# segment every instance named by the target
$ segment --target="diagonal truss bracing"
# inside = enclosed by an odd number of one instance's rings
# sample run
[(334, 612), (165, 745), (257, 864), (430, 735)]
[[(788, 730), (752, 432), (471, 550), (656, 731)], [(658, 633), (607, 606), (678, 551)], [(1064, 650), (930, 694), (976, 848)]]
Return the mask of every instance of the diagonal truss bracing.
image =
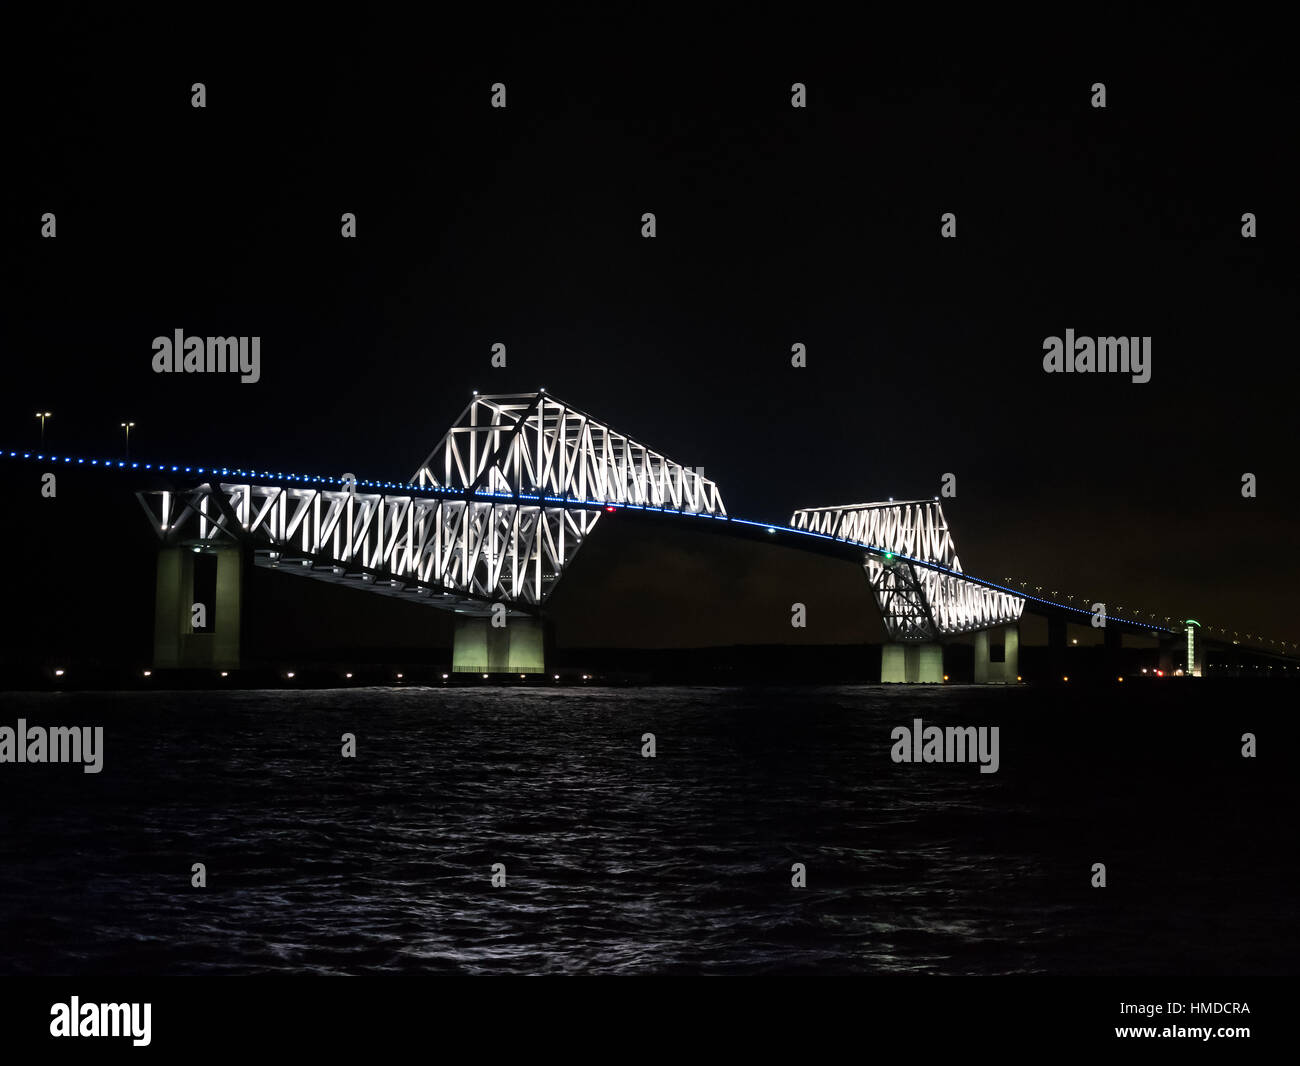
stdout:
[[(172, 545), (230, 539), (252, 547), (259, 565), (304, 567), (303, 572), (329, 580), (366, 582), (372, 589), (472, 611), (497, 601), (522, 610), (540, 610), (605, 511), (621, 507), (727, 517), (719, 490), (714, 482), (543, 392), (475, 396), (405, 486), (365, 483), (384, 492), (365, 492), (325, 478), (267, 476), (261, 481), (212, 479), (187, 488), (138, 493), (161, 539)], [(926, 641), (1018, 620), (1025, 599), (964, 577), (941, 506), (936, 499), (796, 510), (790, 527), (865, 548), (867, 575), (891, 638)]]
[(417, 470), (412, 485), (500, 493), (550, 496), (726, 515), (719, 488), (698, 469), (685, 467), (544, 392), (533, 394), (476, 396)]
[(797, 510), (790, 521), (793, 528), (809, 530), (870, 549), (864, 566), (890, 638), (900, 641), (925, 641), (1018, 621), (1024, 609), (1024, 599), (963, 578), (950, 531), (938, 500), (858, 504)]
[(253, 546), (259, 565), (305, 567), (303, 572), (330, 580), (366, 582), (376, 590), (471, 609), (496, 601), (525, 610), (541, 609), (599, 519), (604, 505), (628, 505), (690, 513), (726, 515), (717, 486), (699, 471), (686, 468), (543, 393), (527, 396), (476, 396), (412, 478), (407, 491), (379, 493), (270, 483), (206, 482), (183, 490), (138, 493), (161, 538), (168, 543), (230, 539)]
[(259, 565), (306, 567), (312, 576), (366, 582), (381, 591), (416, 597), (451, 597), (457, 605), (499, 601), (520, 609), (538, 608), (546, 601), (566, 566), (599, 517), (599, 508), (516, 502), (502, 499), (442, 498), (408, 494), (382, 494), (255, 484), (208, 482), (181, 491), (139, 493), (161, 538), (168, 543), (232, 540), (253, 545)]

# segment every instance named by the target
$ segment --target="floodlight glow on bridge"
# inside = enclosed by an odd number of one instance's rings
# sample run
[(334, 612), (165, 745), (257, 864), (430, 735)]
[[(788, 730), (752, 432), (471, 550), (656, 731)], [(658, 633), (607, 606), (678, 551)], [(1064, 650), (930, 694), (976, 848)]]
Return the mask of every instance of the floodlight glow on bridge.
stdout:
[(1019, 621), (1026, 602), (1022, 596), (964, 577), (946, 519), (938, 500), (892, 501), (795, 510), (791, 526), (849, 542), (873, 546), (863, 564), (889, 636), (896, 641), (925, 642), (946, 636), (982, 630)]
[(623, 507), (725, 519), (720, 491), (712, 481), (543, 392), (534, 394), (476, 395), (405, 486), (398, 493), (356, 491), (375, 483), (327, 479), (331, 487), (219, 481), (201, 484), (183, 492), (139, 494), (161, 537), (174, 541), (191, 529), (201, 541), (224, 535), (255, 543), (262, 565), (301, 564), (327, 578), (359, 577), (372, 586), (404, 595), (449, 598), (467, 607), (498, 601), (522, 609), (540, 609), (602, 515)]
[[(408, 482), (204, 466), (98, 459), (9, 451), (9, 457), (175, 476), (173, 488), (136, 493), (163, 544), (250, 544), (258, 565), (287, 568), (325, 580), (363, 584), (368, 589), (471, 612), (497, 602), (525, 611), (540, 611), (601, 517), (625, 510), (710, 520), (756, 529), (796, 547), (811, 541), (857, 548), (891, 640), (920, 643), (1016, 622), (1030, 601), (1085, 618), (1090, 612), (963, 573), (943, 511), (936, 498), (799, 509), (786, 526), (728, 516), (716, 483), (542, 391), (528, 394), (476, 394)], [(1154, 632), (1170, 632), (1164, 627), (1111, 616), (1114, 622)]]

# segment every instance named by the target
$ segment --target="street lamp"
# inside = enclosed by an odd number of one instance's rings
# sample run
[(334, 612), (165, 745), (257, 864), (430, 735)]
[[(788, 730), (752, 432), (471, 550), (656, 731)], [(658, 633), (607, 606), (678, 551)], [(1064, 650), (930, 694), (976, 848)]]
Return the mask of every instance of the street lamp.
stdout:
[(44, 449), (45, 420), (53, 414), (47, 411), (38, 411), (35, 416), (40, 420), (40, 441), (42, 452)]
[(126, 454), (125, 458), (129, 460), (129, 446), (130, 430), (136, 424), (133, 422), (124, 422), (120, 424), (125, 431), (125, 436)]

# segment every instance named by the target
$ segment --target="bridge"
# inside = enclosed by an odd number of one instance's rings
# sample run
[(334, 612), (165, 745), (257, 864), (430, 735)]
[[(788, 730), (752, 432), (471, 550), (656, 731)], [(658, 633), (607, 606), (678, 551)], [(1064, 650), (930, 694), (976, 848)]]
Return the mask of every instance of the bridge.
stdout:
[[(237, 620), (241, 554), (250, 554), (255, 564), (407, 599), (455, 613), (454, 672), (532, 673), (544, 670), (543, 623), (547, 602), (583, 545), (603, 520), (622, 511), (641, 512), (735, 536), (762, 537), (792, 547), (852, 559), (862, 566), (889, 638), (881, 656), (883, 681), (940, 681), (944, 638), (975, 634), (977, 681), (1014, 681), (1017, 676), (1018, 623), (1027, 605), (1059, 622), (1091, 620), (1091, 611), (1039, 597), (963, 572), (939, 499), (877, 502), (797, 509), (783, 526), (729, 516), (719, 488), (713, 481), (542, 390), (536, 393), (475, 396), (406, 483), (264, 471), (171, 466), (176, 487), (136, 493), (160, 540), (157, 664), (184, 665), (194, 581), (193, 555), (217, 555), (216, 616)], [(1171, 628), (1110, 616), (1107, 636), (1126, 630), (1170, 634)], [(237, 633), (224, 641), (226, 658), (237, 655)]]
[[(1092, 609), (963, 571), (939, 498), (799, 508), (782, 524), (729, 515), (717, 483), (545, 392), (475, 396), (408, 480), (398, 482), (277, 471), (85, 458), (10, 450), (0, 456), (38, 462), (50, 469), (71, 466), (142, 476), (151, 486), (134, 492), (159, 540), (153, 662), (156, 667), (239, 667), (242, 588), (247, 565), (266, 567), (418, 603), (454, 614), (453, 668), (457, 673), (528, 674), (544, 671), (547, 604), (583, 546), (601, 524), (624, 512), (644, 515), (654, 522), (848, 560), (861, 568), (888, 637), (881, 654), (881, 681), (940, 681), (943, 676), (943, 644), (969, 635), (975, 643), (975, 681), (1018, 681), (1020, 622), (1027, 612), (1046, 618), (1052, 675), (1062, 676), (1068, 623), (1093, 623)], [(1103, 637), (1108, 662), (1117, 660), (1124, 633), (1157, 638), (1162, 665), (1185, 646), (1188, 672), (1197, 676), (1210, 645), (1271, 662), (1295, 664), (1295, 648), (1222, 630), (1217, 641), (1198, 622), (1107, 614)], [(196, 626), (191, 614), (199, 584), (216, 617), (214, 626)]]

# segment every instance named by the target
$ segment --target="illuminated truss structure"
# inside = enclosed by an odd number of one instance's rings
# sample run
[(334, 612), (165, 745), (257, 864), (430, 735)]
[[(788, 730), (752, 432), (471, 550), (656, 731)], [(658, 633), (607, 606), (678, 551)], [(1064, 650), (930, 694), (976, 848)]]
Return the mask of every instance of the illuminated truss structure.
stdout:
[[(475, 396), (406, 484), (197, 468), (204, 480), (186, 487), (137, 493), (164, 544), (203, 547), (223, 540), (250, 547), (258, 565), (290, 568), (325, 580), (364, 584), (377, 591), (480, 614), (496, 602), (524, 611), (540, 611), (604, 512), (623, 508), (728, 519), (720, 491), (700, 470), (685, 467), (543, 392)], [(865, 504), (795, 511), (790, 528), (865, 548), (864, 568), (892, 640), (925, 641), (1017, 621), (1025, 598), (964, 576), (938, 500)]]
[(293, 568), (326, 580), (364, 583), (378, 591), (477, 613), (496, 602), (527, 611), (541, 608), (607, 506), (617, 505), (686, 514), (726, 515), (715, 483), (540, 391), (536, 394), (475, 396), (406, 485), (278, 475), (257, 481), (213, 478), (186, 490), (138, 493), (164, 544), (200, 544), (226, 539), (252, 546), (258, 565)]
[(790, 526), (868, 548), (864, 567), (890, 638), (896, 641), (933, 641), (940, 637), (971, 632), (1017, 621), (1023, 612), (1025, 599), (964, 578), (948, 526), (938, 500), (857, 504), (838, 507), (800, 509), (793, 514)]
[(691, 513), (726, 514), (718, 487), (696, 470), (673, 461), (543, 392), (532, 394), (476, 396), (415, 474), (411, 484), (421, 487), (450, 487), (463, 490), (599, 501), (604, 504), (636, 505)]

